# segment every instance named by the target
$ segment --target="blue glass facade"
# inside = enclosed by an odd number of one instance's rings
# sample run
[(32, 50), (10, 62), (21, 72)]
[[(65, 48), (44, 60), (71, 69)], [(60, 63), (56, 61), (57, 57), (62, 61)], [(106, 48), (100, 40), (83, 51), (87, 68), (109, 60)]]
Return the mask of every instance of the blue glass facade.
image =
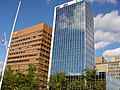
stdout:
[(120, 90), (120, 80), (111, 75), (107, 74), (106, 75), (106, 90)]
[(53, 75), (56, 71), (61, 72), (65, 72), (69, 74), (70, 73), (79, 74), (83, 73), (85, 68), (93, 68), (94, 64), (94, 27), (93, 14), (92, 12), (85, 1), (80, 1), (82, 2), (77, 2), (73, 4), (69, 5), (65, 4), (64, 5), (63, 7), (59, 7), (59, 6), (55, 8), (55, 20), (53, 29), (54, 33), (53, 43), (51, 59), (51, 66), (49, 70), (50, 70), (50, 75)]

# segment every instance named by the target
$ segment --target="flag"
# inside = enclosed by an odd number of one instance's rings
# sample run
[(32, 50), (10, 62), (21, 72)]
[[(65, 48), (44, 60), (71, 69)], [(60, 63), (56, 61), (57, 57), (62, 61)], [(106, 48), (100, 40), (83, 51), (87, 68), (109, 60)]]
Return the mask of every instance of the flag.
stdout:
[(2, 45), (5, 45), (5, 36), (3, 36), (2, 41)]
[(4, 35), (2, 39), (2, 43), (1, 44), (5, 46), (7, 46), (6, 36), (6, 32), (4, 32)]

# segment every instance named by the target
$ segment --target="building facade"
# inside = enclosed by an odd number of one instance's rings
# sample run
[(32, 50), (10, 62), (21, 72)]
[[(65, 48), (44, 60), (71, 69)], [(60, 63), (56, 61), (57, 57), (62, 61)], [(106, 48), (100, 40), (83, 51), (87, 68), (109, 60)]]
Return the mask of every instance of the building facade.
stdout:
[[(48, 75), (49, 62), (50, 54), (51, 40), (52, 34), (51, 36), (52, 30), (52, 28), (47, 25), (48, 24), (42, 23), (34, 26), (33, 26), (17, 31), (13, 33), (10, 49), (8, 59), (7, 65), (11, 66), (12, 71), (15, 72), (16, 72), (19, 68), (22, 72), (27, 73), (28, 65), (29, 64), (35, 64), (37, 69), (38, 74), (40, 71), (44, 72), (47, 77)], [(46, 81), (47, 79), (48, 78), (43, 79)], [(43, 80), (42, 78), (41, 80)]]
[(109, 74), (106, 74), (106, 90), (120, 90), (120, 79), (118, 79), (114, 76)]
[(104, 89), (102, 90), (120, 90), (120, 80), (116, 78), (116, 77), (105, 72), (97, 72), (96, 79), (95, 77), (96, 84), (98, 82), (99, 83), (100, 81), (100, 84), (102, 80), (102, 86)]
[(104, 57), (106, 58), (101, 57), (97, 57), (95, 61), (95, 65), (97, 70), (99, 71), (97, 72), (105, 72), (110, 74), (111, 75), (112, 75), (117, 78), (120, 79), (120, 58), (118, 57)]
[(55, 7), (54, 13), (53, 32), (52, 44), (50, 61), (49, 76), (55, 74), (56, 71), (61, 72), (65, 72), (68, 74), (81, 75), (84, 71), (85, 68), (89, 68), (89, 69), (93, 68), (94, 64), (94, 28), (93, 13), (91, 9), (89, 7), (87, 3), (83, 0), (75, 0), (71, 1)]

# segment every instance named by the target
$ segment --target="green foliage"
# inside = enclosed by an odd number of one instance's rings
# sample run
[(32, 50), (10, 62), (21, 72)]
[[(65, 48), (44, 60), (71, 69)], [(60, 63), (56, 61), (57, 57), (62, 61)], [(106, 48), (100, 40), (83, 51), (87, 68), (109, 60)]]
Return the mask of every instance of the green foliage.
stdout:
[(18, 70), (14, 76), (14, 86), (15, 86), (17, 90), (22, 90), (22, 87), (23, 89), (26, 85), (25, 86), (26, 82), (26, 76), (19, 71), (21, 70)]
[[(47, 77), (44, 72), (36, 73), (36, 66), (31, 64), (29, 64), (28, 73), (26, 74), (23, 73), (18, 69), (14, 75), (10, 67), (7, 67), (5, 72), (2, 86), (2, 90), (40, 90), (40, 86), (46, 86), (48, 83), (49, 89), (50, 90), (73, 90), (71, 89), (77, 90), (75, 89), (80, 90), (105, 90), (105, 81), (95, 81), (96, 73), (96, 72), (95, 68), (90, 70), (88, 69), (86, 69), (84, 74), (79, 76), (76, 76), (74, 79), (70, 80), (69, 81), (69, 77), (70, 77), (72, 76), (67, 76), (66, 73), (62, 72), (56, 72), (55, 75), (51, 76), (49, 82), (47, 83), (46, 81)], [(44, 89), (44, 90), (48, 90), (46, 89), (48, 88)]]
[(40, 81), (37, 77), (37, 76), (36, 72), (35, 74), (36, 68), (34, 65), (30, 64), (28, 70), (28, 74), (26, 76), (26, 81), (27, 83), (26, 84), (29, 88), (29, 90), (38, 90), (40, 85)]
[(6, 68), (6, 70), (4, 76), (2, 87), (2, 90), (39, 90), (40, 86), (40, 83), (39, 76), (36, 72), (36, 66), (32, 64), (29, 64), (29, 67), (27, 71), (29, 72), (26, 74), (22, 73), (19, 69), (16, 71), (17, 72), (13, 74), (12, 70), (11, 70), (10, 66)]
[(86, 75), (84, 76), (86, 76), (85, 80), (86, 78), (86, 83), (85, 88), (88, 90), (105, 90), (105, 88), (106, 84), (104, 80), (98, 81), (95, 80), (96, 76), (96, 69), (94, 68), (92, 69), (88, 70), (90, 69), (86, 69)]
[(56, 74), (50, 77), (50, 79), (48, 83), (49, 89), (52, 90), (105, 90), (105, 81), (97, 81), (95, 80), (96, 74), (96, 70), (95, 68), (93, 69), (89, 69), (91, 70), (87, 69), (85, 70), (85, 74), (79, 76), (75, 78), (71, 81), (69, 81), (69, 79), (67, 75), (65, 73), (61, 72), (60, 73), (56, 72)]
[(13, 80), (14, 76), (12, 73), (12, 71), (10, 67), (9, 66), (6, 70), (6, 72), (5, 72), (3, 81), (2, 90), (13, 90), (14, 88), (14, 78)]
[(65, 73), (61, 72), (59, 74), (57, 71), (55, 75), (50, 77), (50, 82), (48, 84), (50, 88), (50, 89), (55, 90), (61, 90), (61, 88), (66, 88), (67, 82), (65, 81), (67, 81), (65, 77)]

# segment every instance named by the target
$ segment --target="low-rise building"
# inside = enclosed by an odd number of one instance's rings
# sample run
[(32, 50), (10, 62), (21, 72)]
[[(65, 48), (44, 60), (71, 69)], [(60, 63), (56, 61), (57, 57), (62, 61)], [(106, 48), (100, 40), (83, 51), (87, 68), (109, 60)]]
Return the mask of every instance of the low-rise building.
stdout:
[(110, 74), (111, 75), (115, 76), (116, 78), (120, 79), (120, 58), (118, 57), (104, 57), (106, 58), (102, 57), (97, 57), (95, 61), (95, 65), (97, 70), (99, 71), (97, 72), (105, 72)]
[[(102, 81), (104, 89), (105, 90), (120, 90), (120, 80), (116, 78), (116, 77), (105, 72), (97, 72), (96, 78), (96, 82), (101, 82)], [(103, 84), (103, 82), (104, 82), (104, 83)]]

